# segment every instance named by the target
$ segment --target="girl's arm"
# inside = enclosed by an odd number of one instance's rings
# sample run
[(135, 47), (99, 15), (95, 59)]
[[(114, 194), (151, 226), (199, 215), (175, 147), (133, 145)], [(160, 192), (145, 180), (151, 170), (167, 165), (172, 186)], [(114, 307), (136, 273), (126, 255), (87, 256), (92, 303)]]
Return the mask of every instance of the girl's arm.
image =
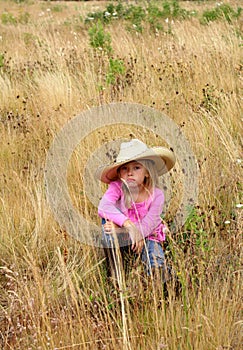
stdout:
[[(108, 220), (104, 226), (105, 229), (108, 229), (108, 233), (112, 234), (112, 231), (116, 230), (118, 234), (120, 230), (124, 233), (124, 230), (129, 233), (132, 243), (132, 249), (135, 253), (140, 254), (142, 250), (144, 243), (143, 237), (140, 232), (139, 228), (136, 227), (116, 206), (117, 201), (121, 198), (121, 185), (116, 182), (111, 182), (108, 189), (102, 198), (98, 207), (98, 214), (104, 219)], [(114, 226), (114, 224), (118, 225), (120, 228)]]
[(120, 200), (121, 196), (121, 186), (120, 182), (116, 181), (114, 181), (110, 183), (108, 188), (101, 200), (98, 207), (98, 212), (99, 216), (105, 219), (113, 222), (117, 225), (121, 227), (123, 226), (124, 222), (128, 219), (126, 215), (125, 215), (118, 209), (116, 205), (119, 200)]
[(151, 204), (147, 213), (142, 219), (135, 223), (136, 227), (139, 229), (143, 236), (144, 237), (146, 237), (153, 233), (153, 232), (161, 223), (161, 216), (160, 218), (163, 209), (164, 201), (164, 196), (163, 192), (159, 189), (155, 189), (153, 198)]

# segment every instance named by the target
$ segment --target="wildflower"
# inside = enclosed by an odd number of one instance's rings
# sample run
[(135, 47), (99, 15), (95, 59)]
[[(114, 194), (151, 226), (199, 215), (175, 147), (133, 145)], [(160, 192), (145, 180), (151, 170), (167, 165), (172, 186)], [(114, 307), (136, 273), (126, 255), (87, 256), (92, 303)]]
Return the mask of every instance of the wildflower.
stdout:
[(229, 220), (227, 220), (223, 223), (227, 225), (231, 223), (231, 221)]
[(236, 162), (237, 164), (241, 164), (242, 163), (242, 159), (237, 159)]
[(169, 19), (167, 17), (165, 20), (166, 23), (169, 23)]
[(110, 14), (107, 10), (105, 13), (106, 18), (107, 17), (111, 16), (111, 12)]
[(236, 208), (242, 208), (243, 206), (243, 204), (239, 203), (240, 204), (236, 204)]

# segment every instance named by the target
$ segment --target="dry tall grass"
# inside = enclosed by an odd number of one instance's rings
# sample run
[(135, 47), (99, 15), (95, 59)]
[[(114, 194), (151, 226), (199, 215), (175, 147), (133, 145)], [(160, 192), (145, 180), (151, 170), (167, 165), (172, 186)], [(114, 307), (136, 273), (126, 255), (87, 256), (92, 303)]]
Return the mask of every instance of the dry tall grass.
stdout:
[[(1, 212), (0, 311), (1, 349), (154, 349), (239, 350), (242, 345), (242, 279), (241, 275), (242, 243), (242, 209), (236, 206), (242, 202), (242, 101), (240, 96), (242, 85), (242, 36), (240, 19), (230, 24), (222, 20), (203, 27), (196, 18), (172, 23), (172, 34), (144, 32), (138, 35), (127, 31), (124, 24), (119, 22), (106, 28), (111, 34), (114, 55), (125, 61), (127, 76), (115, 86), (107, 86), (101, 91), (98, 87), (104, 85), (104, 80), (107, 58), (96, 54), (90, 46), (87, 30), (78, 17), (91, 9), (104, 6), (106, 2), (25, 2), (18, 4), (12, 1), (0, 1), (0, 13), (10, 13), (19, 18), (27, 11), (30, 15), (28, 23), (0, 24), (0, 53), (4, 59), (0, 71), (1, 162), (0, 185)], [(200, 168), (200, 185), (199, 204), (194, 221), (196, 229), (203, 233), (206, 246), (198, 244), (195, 229), (191, 228), (184, 243), (180, 232), (169, 240), (174, 264), (182, 284), (182, 294), (176, 298), (173, 286), (169, 286), (169, 302), (165, 303), (160, 289), (155, 283), (142, 280), (140, 268), (132, 270), (128, 280), (120, 279), (120, 289), (115, 289), (106, 280), (102, 253), (94, 248), (82, 245), (60, 230), (46, 202), (43, 175), (47, 151), (55, 135), (68, 120), (86, 109), (105, 103), (120, 101), (142, 103), (162, 111), (180, 125), (197, 157)], [(82, 192), (82, 171), (86, 157), (72, 158), (69, 170), (70, 188), (75, 204), (96, 221), (96, 209), (91, 206)], [(121, 134), (145, 138), (142, 129), (125, 127), (121, 130), (115, 128), (104, 131), (103, 138), (108, 141)], [(104, 141), (96, 132), (79, 147), (92, 150)], [(203, 10), (212, 3), (186, 3), (187, 8)], [(154, 143), (158, 142), (155, 136), (148, 134), (146, 138)], [(237, 1), (227, 1), (234, 7)]]

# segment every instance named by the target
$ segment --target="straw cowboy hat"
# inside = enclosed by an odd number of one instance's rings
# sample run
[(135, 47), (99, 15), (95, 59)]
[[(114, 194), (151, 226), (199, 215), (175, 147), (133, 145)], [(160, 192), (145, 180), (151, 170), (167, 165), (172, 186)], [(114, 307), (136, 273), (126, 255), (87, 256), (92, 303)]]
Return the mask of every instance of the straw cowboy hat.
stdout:
[(138, 161), (144, 159), (148, 159), (153, 161), (159, 176), (164, 174), (170, 170), (174, 166), (176, 159), (174, 153), (168, 149), (164, 147), (155, 147), (149, 148), (146, 144), (141, 141), (137, 139), (133, 139), (130, 141), (121, 143), (120, 150), (115, 162), (111, 164), (102, 166), (97, 169), (95, 176), (101, 181), (105, 183), (109, 183), (114, 180), (118, 179), (118, 175), (117, 171), (120, 166), (131, 161)]

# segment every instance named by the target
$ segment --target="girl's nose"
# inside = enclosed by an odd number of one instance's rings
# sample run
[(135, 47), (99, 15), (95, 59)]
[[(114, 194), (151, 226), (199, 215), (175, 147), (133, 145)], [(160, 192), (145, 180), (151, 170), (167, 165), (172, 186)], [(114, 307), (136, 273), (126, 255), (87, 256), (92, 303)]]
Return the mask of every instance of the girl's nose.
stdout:
[(130, 175), (132, 175), (132, 169), (130, 168), (128, 168), (127, 174)]

